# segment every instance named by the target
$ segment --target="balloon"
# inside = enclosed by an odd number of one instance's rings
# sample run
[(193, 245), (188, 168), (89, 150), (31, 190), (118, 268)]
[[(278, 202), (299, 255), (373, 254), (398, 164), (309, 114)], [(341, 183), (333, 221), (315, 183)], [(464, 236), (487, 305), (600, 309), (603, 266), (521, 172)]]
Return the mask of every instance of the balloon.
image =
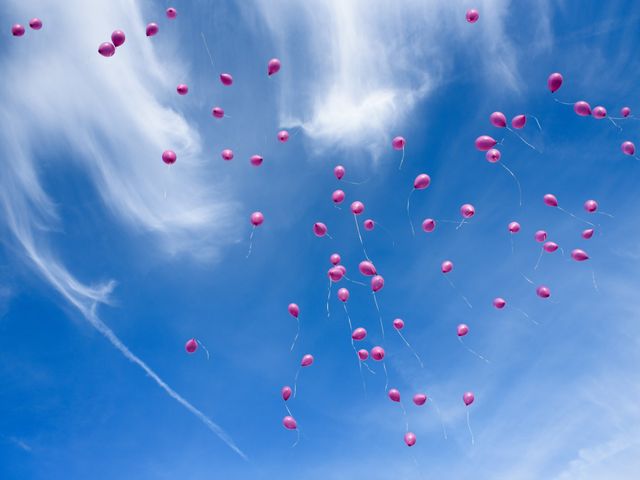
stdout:
[(257, 226), (261, 225), (264, 221), (264, 217), (262, 213), (258, 211), (251, 213), (250, 220), (252, 225)]
[(501, 156), (501, 152), (497, 149), (493, 149), (488, 150), (485, 155), (486, 159), (491, 163), (496, 163), (500, 160)]
[(395, 150), (401, 150), (405, 147), (406, 143), (406, 140), (401, 136), (396, 136), (392, 141), (392, 145)]
[(620, 112), (621, 112), (621, 115), (626, 118), (627, 117), (631, 114), (631, 109), (628, 107), (623, 107)]
[(403, 320), (398, 318), (393, 320), (393, 325), (396, 330), (400, 330), (404, 328), (405, 325)]
[(12, 27), (11, 32), (12, 30), (12, 35), (18, 37), (23, 36), (25, 32), (25, 27), (19, 24), (14, 24)]
[(473, 393), (471, 392), (465, 392), (463, 396), (463, 401), (467, 407), (468, 406), (470, 405), (474, 402), (475, 398)]
[(153, 36), (157, 34), (159, 30), (159, 28), (157, 24), (152, 22), (153, 23), (149, 23), (146, 27), (146, 36), (149, 37)]
[(550, 290), (548, 287), (544, 286), (539, 286), (538, 288), (537, 286), (536, 293), (537, 295), (542, 298), (546, 298), (550, 297)]
[(592, 213), (596, 211), (598, 207), (598, 203), (594, 200), (586, 200), (584, 204), (584, 208), (587, 212)]
[(512, 127), (516, 129), (523, 129), (526, 123), (526, 115), (522, 114), (516, 116), (512, 118), (511, 123)]
[(365, 230), (370, 231), (371, 231), (374, 229), (375, 225), (374, 221), (371, 219), (366, 219), (363, 223)]
[(291, 397), (292, 393), (292, 389), (288, 386), (284, 386), (281, 391), (281, 394), (284, 401), (286, 401)]
[(543, 248), (546, 252), (551, 253), (555, 252), (559, 247), (555, 242), (549, 241), (544, 243)]
[(601, 106), (597, 106), (593, 109), (592, 113), (593, 117), (597, 119), (602, 119), (606, 117), (607, 116), (607, 112), (605, 108)]
[(342, 179), (345, 173), (345, 168), (341, 165), (339, 165), (334, 168), (334, 173), (335, 177), (339, 180)]
[(333, 265), (337, 265), (340, 263), (341, 259), (340, 255), (337, 253), (335, 253), (330, 256), (330, 261)]
[(185, 84), (179, 84), (176, 89), (178, 94), (181, 95), (186, 95), (188, 92), (188, 86)]
[(451, 261), (447, 260), (443, 262), (442, 261), (441, 268), (442, 273), (446, 273), (444, 274), (451, 272), (453, 268), (453, 264)]
[(508, 228), (509, 232), (513, 233), (517, 233), (520, 231), (521, 227), (519, 223), (514, 221), (509, 223)]
[(169, 8), (167, 8), (166, 13), (167, 18), (171, 19), (175, 19), (177, 16), (177, 11), (175, 8), (171, 7)]
[(105, 57), (110, 57), (114, 55), (115, 53), (115, 47), (112, 43), (108, 42), (103, 42), (105, 43), (100, 44), (98, 50), (99, 54)]
[(469, 331), (469, 327), (465, 324), (459, 324), (457, 327), (457, 335), (460, 337), (467, 335)]
[(552, 194), (545, 194), (543, 198), (544, 203), (548, 206), (554, 207), (558, 207), (558, 202), (556, 197)]
[(316, 222), (313, 226), (313, 230), (314, 234), (318, 237), (322, 237), (327, 234), (327, 228), (325, 224), (320, 222)]
[(355, 329), (352, 333), (351, 338), (354, 340), (358, 341), (362, 340), (366, 337), (367, 333), (366, 329), (360, 327)]
[(631, 156), (635, 154), (635, 144), (629, 141), (626, 141), (622, 143), (621, 148), (624, 154)]
[(288, 305), (288, 311), (294, 318), (298, 318), (300, 311), (298, 304), (292, 303)]
[(302, 358), (300, 365), (303, 367), (305, 367), (309, 366), (313, 363), (314, 359), (314, 357), (310, 354), (305, 354)]
[(469, 204), (463, 204), (460, 209), (461, 215), (465, 218), (469, 218), (473, 217), (475, 213), (475, 209), (473, 205)]
[(283, 420), (283, 424), (286, 429), (292, 430), (296, 430), (297, 428), (297, 423), (295, 419), (291, 416), (285, 416)]
[(344, 288), (340, 288), (337, 294), (339, 299), (343, 302), (347, 302), (347, 301), (349, 298), (350, 294), (348, 289)]
[(505, 115), (501, 112), (493, 112), (490, 116), (490, 121), (493, 126), (500, 128), (505, 128), (506, 126), (506, 119)]
[(574, 249), (571, 253), (572, 258), (577, 261), (584, 261), (588, 259), (590, 259), (589, 258), (588, 254), (584, 251), (580, 249)]
[(384, 279), (381, 275), (376, 275), (372, 277), (371, 282), (371, 287), (373, 292), (376, 292), (382, 289), (384, 285)]
[(394, 388), (388, 390), (388, 396), (392, 401), (396, 402), (400, 402), (400, 392), (396, 389), (392, 389)]
[(268, 63), (268, 76), (270, 76), (276, 73), (280, 70), (281, 66), (281, 63), (279, 59), (275, 58), (272, 58)]
[(365, 349), (361, 349), (359, 350), (358, 351), (358, 356), (361, 361), (364, 361), (368, 359), (369, 355), (368, 351)]
[(112, 42), (115, 47), (119, 47), (125, 43), (125, 39), (126, 39), (124, 32), (120, 30), (114, 30), (116, 31), (112, 32), (111, 37)]
[(422, 228), (425, 232), (429, 233), (433, 231), (436, 227), (436, 221), (430, 218), (426, 218), (422, 223)]
[(419, 393), (414, 395), (413, 400), (414, 404), (418, 406), (421, 406), (425, 404), (427, 400), (427, 395), (422, 393)]
[(343, 276), (346, 275), (346, 268), (342, 265), (337, 265), (333, 268), (339, 269)]
[(547, 232), (543, 230), (539, 230), (535, 232), (534, 237), (537, 242), (541, 242), (540, 243), (545, 241), (547, 237)]
[(198, 345), (197, 341), (193, 338), (189, 340), (188, 340), (185, 345), (185, 350), (189, 353), (193, 353), (197, 350), (198, 346)]
[(29, 26), (34, 30), (39, 30), (41, 29), (43, 25), (42, 21), (38, 18), (32, 18), (29, 22)]
[(377, 361), (381, 361), (384, 357), (385, 356), (385, 352), (383, 348), (379, 346), (376, 346), (371, 349), (371, 355), (373, 359)]
[(583, 101), (579, 101), (574, 104), (574, 110), (577, 115), (582, 116), (590, 116), (591, 114), (591, 110), (590, 106), (587, 102)]
[(280, 130), (277, 135), (280, 142), (283, 143), (287, 142), (289, 138), (289, 134), (288, 131), (284, 130)]
[(332, 199), (335, 204), (339, 204), (343, 202), (345, 198), (345, 192), (341, 190), (335, 190), (332, 194)]
[(586, 229), (582, 232), (581, 236), (585, 239), (589, 239), (593, 237), (594, 231), (593, 229)]
[[(407, 432), (404, 436), (404, 440), (407, 446), (411, 447), (411, 446), (415, 445), (416, 441), (416, 437), (414, 433), (410, 432)], [(468, 20), (470, 23), (474, 23), (476, 21), (472, 21)]]
[(250, 163), (254, 166), (260, 166), (263, 162), (263, 157), (262, 157), (259, 155), (252, 155), (254, 156), (250, 157)]
[(559, 73), (552, 73), (548, 78), (547, 82), (548, 88), (550, 91), (552, 93), (556, 92), (561, 86), (563, 82), (563, 78), (561, 74)]
[(165, 150), (162, 155), (162, 159), (165, 164), (170, 165), (175, 163), (177, 159), (177, 156), (174, 151), (170, 150)]
[[(466, 20), (468, 23), (472, 23), (472, 24), (477, 22), (479, 18), (479, 14), (477, 10), (473, 9), (471, 9), (466, 12)], [(414, 442), (415, 444), (415, 439)]]
[(364, 204), (359, 201), (355, 201), (351, 204), (350, 208), (352, 212), (356, 215), (360, 215), (364, 210)]
[(493, 304), (495, 308), (499, 309), (503, 309), (506, 305), (506, 302), (503, 298), (499, 297), (498, 297), (493, 300)]
[(224, 149), (221, 153), (221, 158), (222, 156), (223, 160), (228, 161), (232, 160), (234, 156), (233, 151), (229, 149)]
[(368, 261), (369, 260), (365, 260), (361, 262), (360, 261), (359, 268), (360, 271), (363, 275), (368, 276), (373, 276), (377, 274), (376, 268), (375, 267), (372, 262)]
[(231, 74), (226, 73), (222, 73), (219, 77), (222, 84), (226, 86), (228, 86), (232, 85), (233, 81), (233, 76), (232, 78)]
[(486, 135), (478, 137), (475, 141), (475, 145), (478, 150), (483, 151), (487, 151), (494, 147), (497, 143), (497, 141), (491, 137)]
[(224, 117), (224, 110), (220, 107), (214, 107), (212, 110), (212, 114), (215, 118), (219, 118), (219, 119)]
[(414, 189), (418, 190), (422, 190), (427, 188), (429, 185), (431, 180), (428, 174), (419, 174), (414, 180)]
[(341, 280), (344, 275), (344, 271), (338, 266), (336, 266), (329, 269), (328, 274), (330, 278), (333, 282), (337, 282)]

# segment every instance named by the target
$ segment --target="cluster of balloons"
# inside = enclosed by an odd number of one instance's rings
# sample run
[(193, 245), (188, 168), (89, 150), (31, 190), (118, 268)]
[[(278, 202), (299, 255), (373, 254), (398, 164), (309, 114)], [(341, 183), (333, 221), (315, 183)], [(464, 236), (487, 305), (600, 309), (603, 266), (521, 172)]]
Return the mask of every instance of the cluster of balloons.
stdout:
[[(11, 31), (12, 35), (16, 37), (20, 37), (24, 35), (26, 31), (25, 27), (21, 24), (12, 24)], [(42, 21), (38, 18), (32, 18), (29, 22), (29, 27), (33, 30), (40, 30), (43, 26)]]

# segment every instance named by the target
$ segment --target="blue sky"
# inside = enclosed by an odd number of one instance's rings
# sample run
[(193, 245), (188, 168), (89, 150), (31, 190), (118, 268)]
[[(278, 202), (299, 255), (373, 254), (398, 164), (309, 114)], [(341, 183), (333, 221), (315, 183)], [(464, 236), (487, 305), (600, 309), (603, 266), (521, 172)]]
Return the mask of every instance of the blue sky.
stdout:
[[(560, 70), (566, 79), (556, 98), (569, 102), (584, 99), (616, 115), (623, 105), (635, 111), (639, 71), (634, 67), (640, 10), (633, 2), (404, 1), (372, 5), (364, 0), (209, 2), (176, 0), (178, 20), (165, 19), (166, 2), (108, 2), (11, 0), (3, 11), (0, 62), (6, 81), (0, 104), (2, 123), (0, 297), (0, 477), (30, 479), (94, 478), (169, 479), (187, 475), (193, 478), (400, 478), (559, 479), (633, 478), (639, 469), (640, 437), (637, 273), (640, 261), (637, 224), (639, 163), (619, 152), (622, 140), (638, 141), (640, 123), (627, 119), (621, 133), (608, 121), (577, 117), (570, 107), (556, 104), (545, 87), (548, 74)], [(364, 346), (385, 345), (390, 387), (399, 388), (417, 444), (409, 450), (403, 442), (405, 425), (401, 409), (386, 398), (382, 366), (369, 362), (377, 375), (365, 374), (366, 396), (349, 341), (347, 321), (333, 288), (330, 319), (326, 314), (328, 255), (339, 251), (350, 278), (362, 280), (356, 266), (364, 258), (350, 212), (332, 207), (331, 192), (337, 188), (366, 205), (365, 215), (389, 229), (396, 244), (380, 229), (363, 233), (367, 251), (387, 282), (378, 297), (387, 335), (383, 341), (369, 288), (341, 281), (352, 292), (348, 307), (353, 323), (370, 331)], [(412, 219), (456, 219), (461, 204), (474, 203), (477, 215), (460, 229), (442, 222), (433, 233), (411, 235), (404, 206), (416, 174), (429, 173), (432, 186), (412, 195)], [(489, 124), (488, 115), (497, 110), (538, 116), (542, 134), (530, 122), (522, 133), (542, 154)], [(285, 412), (279, 388), (291, 383), (304, 353), (313, 353), (316, 363), (300, 373), (297, 396), (288, 403), (302, 431), (300, 442), (280, 425)], [(502, 158), (522, 183), (523, 207), (512, 178), (474, 149), (473, 141), (481, 133), (504, 139)], [(598, 225), (591, 241), (579, 237), (586, 224), (542, 204), (543, 194), (556, 193), (561, 206)], [(97, 55), (97, 46), (119, 27), (128, 39), (112, 59)], [(532, 237), (541, 228), (565, 250), (544, 256), (534, 271), (540, 247)], [(290, 301), (300, 304), (302, 332), (294, 353), (288, 350), (296, 328), (286, 309)], [(465, 343), (492, 361), (486, 365), (458, 344), (454, 329), (460, 322), (471, 326)], [(395, 317), (405, 319), (404, 335), (425, 361), (422, 369), (391, 327)], [(9, 25), (41, 17), (45, 28), (12, 38)], [(250, 213), (257, 209), (266, 215), (247, 260)], [(440, 274), (440, 263), (448, 258), (456, 264), (450, 278), (474, 307), (470, 309)], [(469, 389), (477, 396), (469, 411), (476, 444), (470, 442), (462, 396)], [(404, 168), (389, 143), (396, 134), (407, 138)], [(186, 355), (183, 343), (195, 336), (212, 354)], [(585, 214), (581, 204), (591, 197), (613, 217)], [(522, 275), (551, 288), (552, 298), (542, 301)], [(336, 164), (346, 165), (346, 181), (368, 181), (360, 186), (338, 182), (331, 173)], [(265, 66), (272, 56), (282, 59), (282, 72), (268, 79)], [(167, 147), (177, 151), (178, 162), (168, 169), (159, 158)], [(572, 248), (585, 248), (591, 260), (580, 264), (567, 257)], [(313, 236), (313, 222), (326, 222), (333, 240)], [(418, 408), (409, 398), (422, 391), (437, 401)], [(463, 13), (472, 6), (481, 12), (478, 24), (466, 24)], [(512, 246), (506, 225), (515, 219), (523, 225)], [(158, 21), (160, 33), (150, 40), (143, 33), (146, 22)], [(224, 88), (216, 78), (223, 71), (234, 74), (234, 86)], [(506, 298), (510, 306), (499, 312), (490, 305), (496, 295)], [(293, 132), (288, 144), (280, 144), (275, 135), (283, 127)], [(219, 104), (230, 117), (215, 121), (209, 111)], [(224, 163), (218, 153), (232, 147), (236, 159)], [(266, 159), (259, 169), (247, 159), (256, 152)], [(178, 82), (190, 85), (186, 98), (174, 93)], [(202, 33), (211, 48), (213, 67), (202, 44)], [(218, 425), (228, 436), (227, 442), (213, 431)]]

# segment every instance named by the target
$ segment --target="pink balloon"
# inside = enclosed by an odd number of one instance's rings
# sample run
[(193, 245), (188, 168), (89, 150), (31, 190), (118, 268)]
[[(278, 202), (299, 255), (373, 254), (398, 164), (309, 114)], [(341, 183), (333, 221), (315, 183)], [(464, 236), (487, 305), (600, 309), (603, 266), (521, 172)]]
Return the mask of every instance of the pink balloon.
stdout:
[(508, 228), (509, 232), (513, 233), (517, 233), (520, 231), (521, 227), (519, 223), (514, 221), (509, 223)]
[(337, 253), (333, 253), (330, 257), (330, 263), (334, 264), (332, 265), (337, 265), (340, 263), (341, 259), (340, 255)]
[(332, 200), (335, 204), (339, 204), (343, 202), (345, 198), (345, 192), (341, 190), (335, 190), (332, 194)]
[(631, 109), (628, 107), (623, 107), (620, 112), (621, 112), (621, 115), (626, 118), (627, 117), (631, 114)]
[(631, 156), (635, 155), (635, 144), (630, 141), (626, 141), (622, 143), (621, 148), (624, 154)]
[(105, 43), (100, 44), (98, 50), (99, 54), (105, 57), (110, 57), (114, 55), (115, 53), (115, 47), (112, 43), (108, 42), (103, 42)]
[(605, 108), (601, 106), (597, 106), (593, 109), (592, 113), (593, 117), (597, 119), (603, 119), (607, 116), (607, 112)]
[[(416, 442), (416, 436), (415, 434), (411, 432), (407, 432), (404, 436), (404, 440), (407, 446), (412, 447)], [(470, 21), (470, 23), (474, 23), (476, 21)]]
[(471, 392), (465, 392), (463, 395), (463, 401), (467, 407), (468, 406), (470, 405), (474, 402), (475, 398), (473, 393)]
[(365, 349), (361, 349), (359, 350), (358, 351), (358, 356), (361, 361), (364, 361), (368, 359), (369, 355), (368, 351)]
[(385, 356), (385, 352), (383, 348), (379, 346), (374, 346), (371, 350), (371, 355), (373, 359), (377, 361), (381, 361), (384, 357)]
[(171, 7), (166, 9), (166, 14), (167, 18), (171, 19), (175, 19), (177, 16), (177, 11), (175, 8)]
[(365, 230), (370, 231), (374, 230), (375, 224), (375, 222), (371, 219), (366, 219), (363, 223)]
[(414, 404), (418, 406), (421, 406), (425, 404), (427, 400), (427, 395), (422, 393), (419, 393), (414, 395), (413, 400)]
[(392, 147), (396, 150), (403, 150), (406, 144), (406, 140), (401, 136), (396, 136), (392, 141)]
[(393, 320), (393, 325), (396, 330), (401, 330), (403, 329), (405, 325), (403, 320), (401, 319), (397, 318)]
[(343, 302), (347, 302), (349, 298), (350, 294), (349, 290), (345, 288), (340, 288), (338, 291), (337, 295), (339, 299)]
[(594, 230), (592, 229), (586, 229), (581, 233), (582, 238), (587, 239), (591, 239), (594, 233)]
[(272, 58), (268, 63), (268, 76), (270, 76), (276, 73), (280, 70), (281, 66), (281, 64), (280, 60), (276, 58)]
[(426, 232), (428, 233), (433, 232), (436, 227), (436, 221), (430, 218), (426, 218), (422, 223), (422, 229)]
[(302, 358), (300, 365), (303, 367), (305, 367), (309, 366), (313, 363), (314, 359), (314, 357), (310, 354), (305, 354)]
[(162, 159), (165, 164), (170, 165), (175, 163), (177, 159), (177, 156), (174, 151), (170, 150), (165, 150), (162, 155)]
[(344, 270), (339, 267), (341, 266), (337, 266), (330, 268), (328, 271), (328, 275), (331, 280), (331, 281), (336, 282), (340, 281), (343, 278), (344, 274)]
[(13, 24), (12, 27), (11, 32), (12, 30), (12, 35), (18, 37), (23, 36), (25, 32), (25, 27), (20, 24)]
[(526, 115), (522, 114), (516, 116), (512, 118), (511, 123), (512, 127), (516, 129), (523, 129), (526, 123)]
[(548, 206), (555, 207), (559, 206), (558, 205), (558, 201), (555, 195), (551, 194), (545, 194), (543, 198), (544, 203)]
[(550, 91), (552, 93), (556, 92), (561, 86), (563, 82), (563, 76), (559, 73), (552, 73), (548, 78), (547, 82), (548, 88)]
[(392, 389), (394, 388), (388, 390), (388, 396), (392, 401), (396, 402), (400, 402), (401, 397), (400, 396), (400, 392), (396, 389)]
[(493, 126), (500, 128), (505, 128), (507, 123), (506, 124), (506, 119), (505, 115), (501, 112), (493, 112), (490, 116), (490, 121)]
[(229, 86), (233, 84), (233, 78), (231, 74), (226, 73), (222, 73), (219, 77), (222, 84), (226, 86)]
[(365, 260), (359, 263), (359, 270), (363, 275), (368, 276), (373, 276), (377, 274), (377, 271), (373, 263), (367, 260)]
[(536, 241), (541, 243), (545, 241), (547, 237), (547, 232), (543, 230), (539, 230), (535, 232), (534, 237)]
[(198, 345), (197, 341), (193, 338), (189, 340), (188, 340), (185, 345), (185, 350), (189, 353), (193, 353), (197, 350), (198, 346)]
[(313, 230), (314, 234), (318, 237), (322, 237), (327, 234), (327, 228), (325, 224), (320, 222), (316, 222), (313, 226)]
[(543, 243), (543, 249), (548, 253), (552, 253), (556, 251), (559, 247), (555, 242), (550, 241)]
[(289, 138), (289, 134), (288, 131), (284, 130), (280, 130), (277, 135), (280, 142), (283, 143), (287, 142)]
[(223, 160), (228, 161), (232, 160), (234, 157), (233, 151), (230, 149), (224, 149), (221, 153), (221, 158), (222, 156)]
[(486, 135), (478, 137), (475, 141), (475, 145), (478, 150), (483, 151), (487, 151), (493, 148), (497, 143), (497, 141), (491, 137)]
[(419, 174), (414, 180), (414, 189), (418, 190), (422, 190), (427, 188), (429, 185), (431, 180), (428, 174)]
[(146, 36), (149, 37), (153, 36), (157, 34), (159, 30), (159, 28), (157, 24), (152, 22), (153, 23), (149, 23), (146, 27)]
[(363, 203), (359, 201), (355, 201), (351, 204), (350, 208), (353, 214), (358, 215), (359, 215), (364, 212), (364, 208), (365, 208)]
[(364, 339), (366, 337), (367, 333), (366, 329), (360, 327), (355, 329), (352, 333), (351, 337), (353, 340), (360, 341)]
[(291, 387), (287, 386), (284, 386), (281, 391), (281, 394), (284, 401), (286, 401), (290, 398), (292, 394), (292, 390)]
[(539, 286), (538, 288), (537, 286), (536, 293), (537, 295), (542, 298), (549, 298), (550, 296), (550, 290), (548, 287), (544, 286)]
[(254, 155), (250, 157), (250, 163), (254, 166), (260, 166), (263, 162), (263, 157), (262, 157), (259, 155)]
[(453, 264), (451, 261), (447, 260), (441, 263), (441, 272), (446, 274), (447, 273), (451, 272), (453, 269)]
[(337, 265), (334, 267), (338, 269), (342, 272), (343, 276), (346, 275), (346, 268), (342, 265)]
[(339, 165), (334, 168), (334, 173), (335, 177), (339, 180), (342, 179), (345, 174), (345, 168), (341, 165)]
[(39, 30), (42, 28), (43, 24), (43, 22), (38, 18), (33, 18), (29, 21), (29, 25), (31, 29), (35, 30)]
[(298, 304), (292, 303), (288, 305), (288, 311), (292, 317), (293, 316), (294, 318), (298, 318), (300, 311)]
[(583, 101), (579, 101), (574, 104), (574, 110), (577, 115), (582, 116), (590, 116), (591, 114), (591, 108), (589, 104), (587, 102)]
[(588, 259), (590, 259), (589, 258), (588, 254), (584, 251), (580, 249), (574, 249), (571, 253), (572, 258), (577, 261), (584, 261)]
[(503, 309), (506, 305), (506, 300), (500, 297), (498, 297), (493, 300), (493, 306), (498, 309)]
[(460, 337), (467, 335), (469, 331), (469, 327), (465, 324), (459, 324), (457, 327), (457, 335)]
[(188, 92), (188, 86), (185, 84), (179, 84), (176, 89), (178, 94), (181, 95), (186, 95)]
[(592, 213), (596, 211), (598, 207), (598, 203), (594, 200), (586, 200), (584, 204), (584, 208), (587, 212)]
[(493, 149), (488, 150), (485, 155), (486, 159), (491, 163), (496, 163), (500, 160), (501, 156), (501, 152), (497, 149)]
[(376, 275), (372, 277), (371, 282), (371, 287), (373, 292), (376, 292), (380, 290), (384, 287), (384, 279), (381, 275)]
[(124, 32), (120, 30), (114, 30), (116, 31), (112, 32), (111, 37), (112, 42), (115, 47), (119, 47), (125, 43), (126, 38)]
[(285, 416), (283, 420), (283, 424), (286, 429), (292, 430), (296, 430), (297, 428), (297, 423), (295, 419), (291, 416)]
[(264, 217), (262, 213), (258, 211), (251, 213), (250, 220), (252, 225), (257, 226), (261, 225), (264, 221)]
[(477, 22), (479, 18), (479, 14), (477, 10), (473, 9), (471, 9), (466, 12), (466, 20), (468, 23), (472, 23), (472, 24)]
[(220, 119), (224, 117), (224, 110), (220, 107), (214, 107), (212, 110), (212, 115), (216, 118)]
[(473, 205), (469, 204), (463, 204), (460, 209), (461, 214), (463, 217), (467, 219), (473, 217), (475, 213), (475, 209)]

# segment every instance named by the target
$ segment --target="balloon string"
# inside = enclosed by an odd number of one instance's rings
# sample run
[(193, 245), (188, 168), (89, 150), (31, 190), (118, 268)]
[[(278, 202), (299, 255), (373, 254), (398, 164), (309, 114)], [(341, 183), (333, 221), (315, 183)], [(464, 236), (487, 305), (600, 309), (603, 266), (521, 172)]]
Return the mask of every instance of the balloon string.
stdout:
[(300, 322), (298, 317), (296, 317), (297, 329), (296, 334), (294, 338), (293, 342), (290, 348), (290, 352), (292, 352), (294, 348), (296, 343), (299, 336), (300, 330)]
[(619, 129), (619, 131), (623, 131), (622, 127), (617, 124), (611, 117), (606, 117), (615, 127)]
[(527, 115), (534, 119), (537, 125), (540, 132), (544, 131), (543, 130), (539, 121), (537, 117), (533, 115), (529, 114)]
[(371, 178), (368, 178), (364, 180), (359, 182), (355, 182), (346, 180), (341, 180), (345, 183), (353, 185), (361, 185), (366, 183), (370, 181)]
[(208, 360), (210, 359), (210, 355), (208, 350), (204, 344), (199, 340), (196, 340), (199, 345), (203, 348), (206, 354)]
[(393, 246), (395, 247), (396, 245), (395, 239), (394, 238), (390, 231), (381, 224), (376, 222), (376, 225), (380, 227), (389, 237), (392, 241)]
[(400, 331), (396, 329), (396, 331), (400, 337), (416, 358), (420, 364), (421, 368), (424, 368), (424, 365), (420, 357), (417, 353), (405, 338)]
[(538, 322), (534, 319), (530, 317), (527, 313), (520, 309), (515, 307), (511, 307), (513, 308), (520, 313), (526, 318), (536, 325), (539, 325), (539, 322)]
[(299, 428), (296, 428), (296, 432), (297, 436), (296, 440), (292, 446), (291, 447), (291, 448), (295, 448), (298, 444), (300, 440), (300, 432)]
[(345, 275), (342, 277), (344, 278), (348, 281), (352, 283), (367, 287), (368, 285), (362, 282), (356, 281), (352, 279), (351, 279)]
[(459, 222), (459, 223), (456, 228), (456, 230), (460, 229), (466, 222), (464, 218)]
[(538, 151), (535, 147), (528, 142), (519, 134), (513, 130), (509, 127), (506, 127), (508, 131), (509, 131), (517, 137), (524, 143), (535, 151), (539, 152)]
[(448, 274), (444, 274), (445, 278), (449, 283), (454, 290), (458, 293), (467, 305), (468, 307), (472, 309), (473, 308), (469, 301), (468, 300), (456, 287), (452, 280), (451, 281), (447, 275)]
[(405, 419), (406, 432), (410, 431), (409, 430), (409, 426), (407, 414), (406, 410), (401, 400), (399, 403), (403, 413), (404, 421)]
[(514, 254), (514, 245), (513, 234), (510, 234), (511, 253)]
[(400, 165), (398, 170), (401, 170), (402, 168), (403, 163), (405, 155), (405, 149), (403, 145), (402, 151), (402, 155)]
[(330, 301), (332, 283), (333, 283), (330, 277), (329, 281), (327, 299), (326, 304), (327, 318), (330, 318), (329, 299)]
[(294, 380), (294, 389), (293, 396), (295, 399), (297, 392), (297, 383), (299, 375), (301, 368), (301, 366), (299, 366), (296, 373)]
[(598, 211), (597, 213), (601, 214), (602, 215), (606, 216), (610, 218), (615, 218), (614, 215), (611, 214), (606, 212)]
[(370, 373), (375, 375), (377, 373), (373, 370), (372, 370), (366, 362), (362, 361), (361, 363), (367, 368)]
[(379, 315), (379, 320), (382, 336), (384, 341), (385, 336), (381, 313), (380, 310), (375, 292), (372, 292), (373, 297), (375, 305)]
[(515, 181), (516, 182), (519, 194), (519, 206), (522, 206), (522, 191), (520, 183), (516, 175), (502, 162), (500, 162), (500, 165), (512, 176)]
[(534, 270), (537, 270), (538, 267), (542, 257), (544, 250), (541, 246), (541, 248), (540, 253), (538, 257), (537, 261), (534, 267)]
[(333, 237), (328, 233), (324, 234), (331, 240), (333, 240)]
[(587, 224), (593, 227), (595, 227), (595, 225), (594, 224), (576, 216), (576, 215), (566, 210), (559, 206), (557, 206), (558, 209), (563, 212), (578, 220)]
[(289, 416), (293, 417), (293, 416), (285, 400), (285, 404), (284, 404), (288, 414), (289, 414)]
[(595, 274), (595, 272), (592, 268), (592, 280), (595, 291), (599, 292), (598, 283), (597, 285)]
[(383, 368), (385, 375), (385, 389), (384, 387), (385, 392), (387, 391), (388, 387), (388, 374), (386, 366), (386, 362), (383, 360), (382, 359)]
[(204, 45), (209, 58), (212, 66), (215, 70), (215, 67), (212, 56), (207, 43), (204, 33), (201, 30), (201, 34)]
[(365, 258), (370, 261), (370, 259), (367, 254), (363, 241), (359, 227), (359, 226), (356, 214), (354, 213), (353, 215), (356, 228), (359, 239), (364, 253)]
[(410, 212), (410, 199), (412, 195), (415, 190), (415, 188), (413, 188), (408, 197), (407, 200), (406, 208), (407, 212), (407, 216), (411, 227), (412, 235), (415, 236), (415, 230), (411, 219)]
[(567, 102), (562, 102), (560, 101), (556, 98), (554, 98), (554, 101), (558, 103), (563, 105), (574, 106), (575, 102), (571, 103)]
[(444, 439), (446, 440), (448, 439), (446, 430), (444, 422), (439, 408), (432, 396), (428, 399), (433, 403), (440, 421), (442, 427)]
[(490, 361), (470, 348), (463, 342), (462, 337), (459, 336), (458, 339), (465, 349), (477, 357), (484, 361), (488, 364), (490, 363)]
[(534, 282), (528, 278), (528, 277), (523, 274), (521, 274), (527, 282), (533, 285), (534, 285)]
[(353, 332), (353, 328), (349, 313), (347, 307), (346, 302), (343, 303), (344, 310), (348, 321), (349, 329), (350, 341), (358, 362), (359, 371), (362, 381), (363, 391), (366, 396), (366, 386), (365, 381), (362, 370), (362, 361), (360, 361), (359, 356), (357, 352), (353, 338), (350, 334)]
[(474, 445), (474, 438), (472, 430), (470, 425), (469, 412), (468, 408), (467, 407), (467, 424), (471, 439), (471, 444)]
[(252, 248), (253, 238), (255, 231), (256, 226), (253, 226), (252, 230), (250, 235), (249, 242), (250, 243), (248, 252), (246, 256), (246, 258), (249, 258), (250, 254), (251, 256)]

